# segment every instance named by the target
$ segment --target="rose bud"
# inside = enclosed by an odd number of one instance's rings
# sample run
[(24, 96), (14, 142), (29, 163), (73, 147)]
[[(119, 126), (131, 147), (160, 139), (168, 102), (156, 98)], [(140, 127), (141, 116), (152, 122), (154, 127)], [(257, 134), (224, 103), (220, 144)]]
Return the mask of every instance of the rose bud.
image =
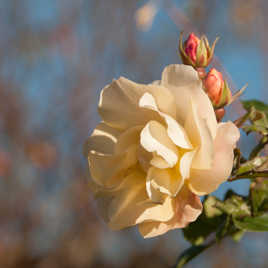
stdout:
[[(188, 38), (185, 42), (184, 45), (185, 53), (190, 57), (193, 62), (196, 62), (196, 56), (197, 48), (200, 43), (200, 39), (192, 33), (191, 33)], [(205, 51), (204, 51), (205, 53), (207, 52)]]
[(218, 39), (218, 38), (215, 40), (211, 47), (210, 46), (208, 41), (206, 37), (202, 36), (200, 40), (194, 33), (191, 33), (188, 38), (183, 45), (182, 37), (182, 33), (180, 36), (179, 46), (179, 50), (182, 60), (184, 64), (193, 66), (195, 68), (203, 68), (207, 67), (210, 63), (213, 57), (215, 46)]
[(221, 73), (219, 72), (214, 68), (212, 68), (208, 73), (205, 79), (204, 80), (204, 86), (205, 90), (211, 101), (215, 109), (218, 109), (223, 107), (229, 103), (232, 97), (231, 92), (226, 81), (224, 81)]

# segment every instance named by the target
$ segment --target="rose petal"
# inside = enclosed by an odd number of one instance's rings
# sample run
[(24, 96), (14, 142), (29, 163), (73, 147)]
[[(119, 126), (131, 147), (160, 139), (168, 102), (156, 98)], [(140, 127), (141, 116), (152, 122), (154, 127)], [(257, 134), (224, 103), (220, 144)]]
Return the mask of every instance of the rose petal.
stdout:
[(87, 140), (84, 146), (84, 153), (87, 158), (89, 151), (95, 151), (96, 153), (103, 154), (113, 154), (115, 145), (117, 141), (118, 137), (121, 133), (121, 132), (109, 126), (102, 122), (98, 125), (97, 125), (90, 137)]
[(172, 167), (177, 163), (178, 159), (178, 152), (177, 148), (170, 139), (164, 126), (158, 122), (156, 121), (151, 121), (146, 124), (146, 125), (141, 132), (141, 137), (140, 142), (144, 149), (148, 151), (149, 152), (155, 152), (159, 155), (164, 158), (169, 165), (169, 167)]
[(150, 83), (153, 85), (161, 85), (161, 80), (156, 80)]
[(102, 90), (99, 105), (99, 112), (106, 124), (118, 129), (125, 129), (137, 125), (143, 125), (150, 120), (156, 120), (158, 117), (156, 113), (147, 109), (143, 109), (138, 107), (139, 100), (144, 93), (148, 92), (152, 94), (156, 100), (160, 110), (172, 116), (176, 116), (176, 110), (174, 98), (170, 92), (164, 87), (156, 85), (144, 85), (135, 83), (125, 78), (122, 77), (117, 80), (115, 80), (109, 85)]
[(202, 89), (201, 91), (200, 89), (199, 94), (195, 95), (195, 98), (198, 104), (198, 105), (197, 109), (200, 117), (201, 118), (206, 122), (209, 129), (211, 135), (213, 139), (215, 139), (217, 131), (217, 125), (218, 125), (213, 107), (211, 103), (211, 102), (206, 94)]
[(91, 176), (94, 181), (98, 184), (104, 186), (110, 187), (115, 185), (121, 182), (121, 179), (125, 174), (130, 167), (134, 166), (137, 162), (137, 145), (132, 145), (125, 153), (117, 155), (101, 155), (92, 151), (89, 152), (88, 157), (89, 164)]
[(149, 93), (145, 93), (141, 98), (139, 102), (139, 106), (141, 107), (150, 109), (158, 112), (160, 116), (162, 116), (164, 119), (167, 125), (167, 131), (168, 135), (173, 142), (178, 146), (185, 149), (192, 149), (192, 146), (186, 133), (182, 126), (174, 119), (170, 116), (164, 113), (160, 112), (155, 101), (154, 97)]
[(169, 169), (160, 169), (153, 167), (151, 167), (148, 172), (147, 174), (146, 183), (146, 187), (148, 195), (151, 200), (155, 202), (161, 202), (162, 197), (159, 193), (167, 194), (168, 195), (174, 197), (179, 191), (183, 185), (184, 181), (181, 177), (179, 173), (176, 169), (177, 168)]
[(198, 113), (200, 117), (204, 119), (207, 123), (213, 139), (216, 135), (217, 123), (216, 118), (213, 107), (208, 97), (205, 93), (202, 88), (202, 83), (199, 78), (198, 74), (191, 66), (174, 64), (175, 65), (170, 65), (165, 68), (162, 74), (162, 80), (161, 84), (169, 89), (172, 93), (176, 101), (177, 111), (177, 118), (180, 123), (184, 125), (191, 103), (191, 99), (194, 99), (196, 104)]
[(202, 211), (202, 204), (200, 201), (199, 197), (194, 194), (185, 186), (184, 186), (178, 195), (176, 199), (173, 204), (176, 212), (171, 220), (164, 222), (158, 222), (154, 221), (150, 222), (146, 222), (139, 224), (139, 230), (141, 234), (144, 238), (149, 238), (161, 235), (173, 229), (182, 228), (186, 226), (191, 222), (195, 221)]
[(165, 169), (170, 167), (170, 165), (160, 156), (155, 153), (153, 153), (153, 157), (150, 162), (151, 165), (157, 168), (161, 169)]
[(137, 170), (135, 170), (124, 179), (120, 186), (108, 191), (101, 188), (95, 194), (102, 211), (111, 229), (117, 230), (149, 220), (166, 221), (170, 220), (174, 216), (174, 212), (171, 199), (167, 197), (164, 199), (163, 204), (156, 204), (150, 201), (148, 198), (145, 187), (145, 174)]
[(162, 112), (162, 115), (165, 119), (168, 127), (167, 130), (168, 135), (174, 143), (175, 144), (180, 147), (184, 149), (191, 149), (193, 148), (191, 143), (183, 127), (180, 126), (174, 119), (167, 115), (164, 115)]
[(191, 141), (195, 148), (198, 148), (193, 160), (191, 168), (206, 169), (210, 169), (212, 164), (214, 147), (213, 149), (213, 139), (207, 125), (206, 121), (200, 118), (197, 111), (196, 106), (193, 100), (191, 100), (191, 109), (190, 109), (185, 122), (185, 129), (188, 134)]
[[(198, 74), (191, 66), (182, 64), (171, 64), (164, 68), (163, 72), (162, 73), (162, 79), (161, 81), (164, 86), (173, 86), (178, 87), (187, 86), (191, 85), (196, 84), (196, 86), (201, 86), (201, 82), (199, 78)], [(193, 89), (188, 89), (191, 90)]]
[(136, 126), (131, 128), (130, 128), (122, 133), (121, 135), (117, 137), (117, 142), (115, 146), (115, 154), (119, 154), (123, 153), (127, 151), (131, 145), (139, 145), (140, 137), (140, 133), (143, 127), (141, 126)]
[(104, 123), (100, 123), (89, 138), (85, 146), (85, 150), (88, 158), (91, 176), (94, 181), (100, 185), (111, 186), (121, 182), (120, 178), (124, 176), (124, 172), (129, 168), (137, 163), (137, 149), (139, 141), (139, 134), (142, 127), (139, 126), (131, 128), (123, 133), (109, 126)]
[(199, 195), (203, 195), (208, 194), (216, 190), (220, 184), (227, 180), (232, 170), (233, 164), (233, 151), (234, 147), (240, 136), (238, 128), (231, 122), (221, 123), (219, 124), (216, 138), (214, 142), (215, 154), (212, 167), (210, 170), (204, 170), (192, 169), (189, 182), (189, 186), (191, 190), (195, 193)]
[(192, 151), (184, 153), (180, 160), (180, 173), (183, 179), (183, 180), (190, 177), (190, 172), (192, 161), (196, 153), (195, 149), (194, 151)]

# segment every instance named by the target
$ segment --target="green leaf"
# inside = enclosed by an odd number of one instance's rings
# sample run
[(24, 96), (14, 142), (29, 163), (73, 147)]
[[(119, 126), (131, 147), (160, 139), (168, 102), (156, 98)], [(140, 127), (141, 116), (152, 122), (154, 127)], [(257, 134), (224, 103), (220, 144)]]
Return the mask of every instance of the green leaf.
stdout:
[(250, 214), (250, 209), (247, 201), (243, 197), (236, 194), (231, 190), (227, 192), (224, 202), (218, 202), (216, 206), (220, 209), (227, 214), (232, 216), (235, 217), (249, 216), (251, 213)]
[(251, 199), (251, 203), (253, 212), (253, 215), (256, 216), (261, 213), (265, 212), (267, 208), (268, 198), (268, 181), (266, 180), (262, 180), (258, 182), (256, 182), (251, 184), (250, 195)]
[(268, 105), (262, 102), (256, 100), (253, 100), (249, 101), (242, 101), (242, 103), (244, 107), (248, 112), (247, 116), (250, 120), (252, 124), (243, 127), (244, 131), (248, 134), (251, 132), (257, 132), (263, 135), (268, 135)]
[(266, 128), (262, 126), (258, 126), (254, 124), (252, 125), (247, 125), (242, 127), (244, 131), (248, 134), (252, 132), (256, 132), (261, 134), (262, 135), (268, 135), (268, 131), (267, 128)]
[(241, 101), (243, 106), (245, 110), (250, 111), (251, 107), (253, 107), (257, 110), (265, 113), (267, 118), (268, 118), (268, 105), (258, 100), (249, 100), (247, 101)]
[(180, 268), (182, 267), (190, 261), (195, 257), (202, 253), (205, 250), (214, 244), (214, 242), (204, 245), (197, 246), (193, 246), (186, 250), (179, 256), (176, 266), (176, 268)]
[(236, 176), (246, 173), (251, 172), (256, 170), (263, 165), (266, 160), (267, 162), (267, 158), (265, 157), (255, 157), (255, 158), (240, 165), (240, 166), (236, 172), (235, 175)]
[(235, 218), (233, 218), (234, 223), (236, 227), (245, 231), (250, 231), (257, 232), (268, 231), (268, 213), (267, 213), (260, 216), (254, 217), (245, 217), (241, 219)]
[[(261, 134), (262, 135), (267, 135), (268, 133), (268, 121), (267, 116), (264, 112), (256, 111), (252, 113), (251, 113), (249, 118), (252, 124), (250, 125), (243, 126), (243, 130), (248, 134), (251, 132), (257, 132)], [(252, 109), (254, 109), (253, 107)]]
[(223, 212), (219, 209), (216, 206), (217, 203), (222, 201), (218, 200), (215, 196), (209, 196), (203, 201), (204, 212), (207, 218), (214, 218), (223, 214)]
[(183, 229), (184, 238), (192, 244), (194, 245), (198, 245), (202, 244), (207, 237), (218, 229), (220, 225), (224, 220), (225, 216), (224, 216), (222, 211), (215, 207), (216, 202), (220, 202), (215, 197), (211, 196), (208, 196), (203, 203), (204, 209), (202, 213), (195, 222), (191, 223), (187, 227)]

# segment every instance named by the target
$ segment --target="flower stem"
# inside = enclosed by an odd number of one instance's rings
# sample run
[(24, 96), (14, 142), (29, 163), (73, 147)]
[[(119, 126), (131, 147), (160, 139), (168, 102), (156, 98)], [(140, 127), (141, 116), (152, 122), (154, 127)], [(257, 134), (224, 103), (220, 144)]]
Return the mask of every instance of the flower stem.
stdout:
[(250, 115), (250, 112), (248, 112), (241, 117), (235, 120), (234, 123), (238, 128), (241, 128), (245, 122), (249, 119)]
[(268, 137), (266, 136), (264, 136), (257, 145), (252, 151), (249, 157), (249, 159), (252, 159), (256, 157), (264, 148), (268, 143)]
[(260, 171), (252, 171), (244, 173), (228, 179), (228, 181), (234, 181), (240, 179), (246, 179), (262, 177), (263, 178), (268, 178), (268, 170), (264, 170)]
[(182, 253), (178, 258), (176, 262), (176, 265), (172, 268), (181, 268), (190, 261), (194, 258), (199, 255), (204, 251), (212, 246), (217, 243), (216, 239), (215, 239), (210, 242), (209, 243), (197, 246), (194, 245), (189, 248)]

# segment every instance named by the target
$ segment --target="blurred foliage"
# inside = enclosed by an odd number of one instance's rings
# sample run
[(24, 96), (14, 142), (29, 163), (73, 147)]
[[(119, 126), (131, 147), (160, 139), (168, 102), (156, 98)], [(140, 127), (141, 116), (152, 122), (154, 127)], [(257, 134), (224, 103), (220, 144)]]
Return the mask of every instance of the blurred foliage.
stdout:
[[(229, 236), (233, 238), (233, 240), (238, 242), (246, 232), (268, 232), (268, 226), (268, 156), (263, 154), (265, 147), (268, 142), (268, 117), (267, 115), (268, 105), (260, 101), (252, 100), (247, 101), (242, 101), (246, 114), (234, 122), (248, 134), (256, 132), (261, 136), (258, 144), (252, 149), (248, 159), (242, 156), (238, 148), (234, 149), (235, 156), (233, 169), (229, 181), (233, 181), (239, 179), (252, 179), (248, 196), (243, 196), (239, 195), (232, 190), (228, 190), (223, 201), (213, 196), (207, 196), (203, 203), (203, 209), (202, 213), (196, 221), (190, 224), (183, 230), (184, 238), (190, 242), (192, 246), (181, 254), (177, 262), (176, 268), (182, 267), (198, 255), (216, 243), (220, 243), (225, 238)], [(208, 242), (205, 240), (210, 236), (215, 237)], [(249, 121), (248, 126), (243, 125)]]

